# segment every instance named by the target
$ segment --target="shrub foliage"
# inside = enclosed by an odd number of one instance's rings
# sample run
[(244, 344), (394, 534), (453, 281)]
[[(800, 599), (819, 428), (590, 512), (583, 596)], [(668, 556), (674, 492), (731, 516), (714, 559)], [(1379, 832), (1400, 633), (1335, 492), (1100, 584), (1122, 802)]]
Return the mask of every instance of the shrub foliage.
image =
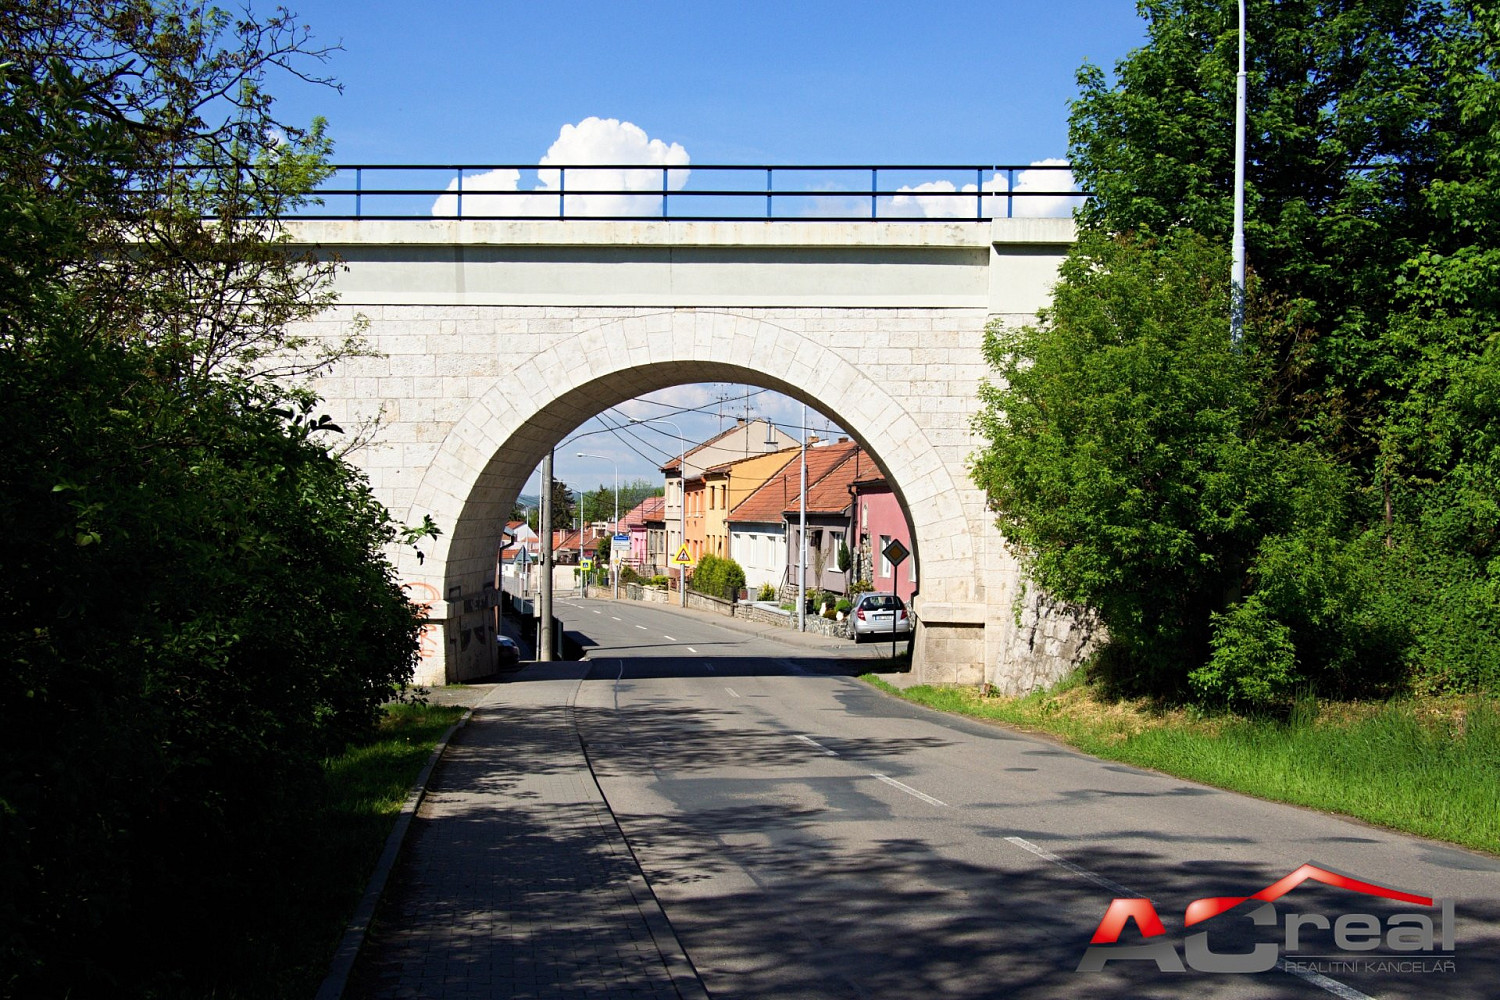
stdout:
[(268, 70), (317, 54), (289, 15), (239, 20), (176, 0), (0, 0), (0, 400), (0, 509), (11, 534), (0, 554), (0, 645), (7, 653), (0, 706), (0, 993), (17, 996), (211, 994), (234, 960), (259, 942), (291, 887), (282, 879), (318, 797), (321, 759), (370, 726), (377, 710), (411, 676), (420, 621), (381, 552), (401, 535), (359, 474), (329, 450), (340, 431), (288, 377), (310, 372), (359, 346), (305, 344), (287, 331), (327, 302), (328, 265), (287, 251), (276, 220), (323, 172), (322, 130), (276, 127), (260, 84)]
[(707, 595), (730, 601), (736, 600), (746, 583), (744, 571), (735, 560), (707, 554), (701, 558), (689, 579), (689, 588)]

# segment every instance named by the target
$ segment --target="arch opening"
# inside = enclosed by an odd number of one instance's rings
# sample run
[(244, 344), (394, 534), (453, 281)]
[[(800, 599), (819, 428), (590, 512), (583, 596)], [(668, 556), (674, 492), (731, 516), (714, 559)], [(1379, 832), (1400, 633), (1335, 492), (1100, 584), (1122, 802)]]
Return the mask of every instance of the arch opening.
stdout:
[(914, 560), (920, 560), (917, 656), (922, 652), (921, 632), (959, 608), (964, 657), (979, 672), (984, 667), (984, 581), (978, 571), (974, 520), (958, 499), (960, 486), (917, 420), (880, 384), (839, 353), (796, 332), (742, 316), (695, 311), (665, 313), (653, 338), (649, 323), (633, 333), (627, 321), (603, 322), (527, 359), (475, 400), (448, 432), (419, 486), (408, 519), (431, 515), (444, 532), (422, 564), (404, 555), (399, 569), (433, 600), (434, 616), (448, 623), (446, 647), (425, 664), (428, 681), (461, 676), (465, 652), (479, 636), (466, 634), (462, 620), (482, 608), (483, 582), (493, 578), (496, 537), (541, 458), (591, 416), (639, 396), (685, 383), (722, 382), (763, 386), (805, 403), (841, 426), (872, 460), (906, 517)]

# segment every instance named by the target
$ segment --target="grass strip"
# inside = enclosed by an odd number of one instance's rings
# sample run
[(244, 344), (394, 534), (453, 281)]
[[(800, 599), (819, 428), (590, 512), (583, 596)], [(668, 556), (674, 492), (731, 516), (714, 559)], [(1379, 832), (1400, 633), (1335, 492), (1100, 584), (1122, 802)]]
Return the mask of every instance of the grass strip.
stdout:
[(1384, 703), (1299, 703), (1286, 720), (1195, 713), (1189, 709), (1161, 710), (1142, 702), (1103, 702), (1081, 683), (1023, 697), (984, 696), (975, 688), (922, 686), (900, 690), (868, 673), (862, 679), (887, 692), (931, 708), (1050, 734), (1087, 753), (1254, 796), (1347, 815), (1385, 827), (1500, 855), (1500, 704), (1489, 698), (1402, 699)]
[(295, 887), (272, 912), (253, 920), (267, 929), (251, 946), (259, 961), (242, 963), (233, 981), (219, 984), (215, 998), (313, 997), (327, 972), (328, 965), (413, 784), (441, 735), (463, 715), (464, 708), (416, 704), (388, 705), (370, 739), (349, 745), (341, 754), (324, 761), (325, 796), (307, 824), (301, 855), (286, 859), (287, 882)]

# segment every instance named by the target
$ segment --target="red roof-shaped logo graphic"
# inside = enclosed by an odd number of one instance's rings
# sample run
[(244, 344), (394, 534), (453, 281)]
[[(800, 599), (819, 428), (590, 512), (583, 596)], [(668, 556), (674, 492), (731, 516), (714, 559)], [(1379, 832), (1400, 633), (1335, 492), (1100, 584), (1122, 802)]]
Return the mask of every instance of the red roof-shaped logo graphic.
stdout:
[(1370, 895), (1426, 906), (1433, 906), (1432, 898), (1408, 893), (1341, 875), (1306, 862), (1293, 872), (1251, 896), (1241, 897), (1212, 897), (1196, 900), (1187, 907), (1185, 914), (1185, 926), (1191, 926), (1223, 913), (1248, 900), (1274, 901), (1309, 880)]

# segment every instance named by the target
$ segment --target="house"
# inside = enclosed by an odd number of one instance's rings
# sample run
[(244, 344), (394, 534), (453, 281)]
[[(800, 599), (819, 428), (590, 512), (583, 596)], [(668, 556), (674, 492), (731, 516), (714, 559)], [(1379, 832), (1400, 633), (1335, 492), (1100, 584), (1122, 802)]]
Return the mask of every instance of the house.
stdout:
[(505, 528), (506, 537), (497, 559), (501, 577), (500, 584), (502, 589), (514, 595), (522, 596), (530, 592), (534, 586), (532, 570), (539, 561), (541, 553), (541, 539), (525, 521), (509, 521)]
[(577, 529), (561, 529), (553, 531), (553, 544), (554, 560), (556, 565), (577, 565), (581, 558), (596, 558), (600, 537), (607, 537), (600, 524), (585, 526), (581, 531)]
[[(737, 420), (734, 426), (686, 452), (665, 462), (660, 468), (665, 480), (665, 497), (664, 520), (667, 559), (677, 552), (684, 540), (685, 520), (685, 478), (702, 477), (705, 470), (732, 461), (801, 446), (797, 440), (781, 431), (767, 420), (757, 419), (749, 422)], [(698, 540), (700, 544), (707, 540), (700, 522)]]
[[(807, 587), (846, 595), (854, 579), (852, 561), (855, 538), (853, 527), (853, 484), (862, 477), (879, 470), (870, 457), (861, 447), (842, 440), (837, 444), (847, 450), (845, 457), (831, 466), (826, 472), (813, 481), (810, 464), (806, 508), (808, 538), (806, 562)], [(800, 504), (784, 511), (789, 563), (795, 562), (801, 510)], [(849, 559), (850, 571), (841, 569), (843, 559)]]
[(704, 504), (706, 493), (706, 484), (702, 475), (687, 478), (682, 487), (685, 506), (685, 515), (683, 520), (684, 540), (694, 565), (702, 559), (706, 537), (705, 532)]
[(728, 518), (730, 512), (759, 488), (791, 459), (800, 453), (800, 447), (792, 447), (719, 465), (704, 471), (706, 506), (704, 519), (705, 551), (721, 557), (736, 559), (732, 551)]
[[(753, 592), (767, 583), (783, 592), (796, 589), (796, 581), (788, 567), (795, 564), (795, 538), (789, 538), (788, 522), (795, 528), (800, 519), (801, 473), (800, 448), (787, 451), (785, 463), (726, 515), (731, 557), (745, 570), (747, 587)], [(814, 488), (826, 476), (861, 452), (852, 441), (820, 442), (813, 439), (807, 449), (807, 478), (810, 500), (814, 498)], [(829, 534), (831, 530), (842, 540), (848, 529), (838, 521), (838, 511), (817, 511), (830, 516), (819, 518), (809, 510), (809, 542), (816, 542), (831, 557), (826, 565), (837, 571), (837, 547)], [(806, 563), (809, 588), (822, 585), (814, 581), (816, 563), (810, 553)], [(824, 569), (828, 589), (844, 591), (842, 579), (834, 580)], [(866, 455), (861, 468), (875, 468)], [(825, 506), (833, 502), (816, 495)]]
[(877, 474), (853, 483), (854, 513), (854, 563), (851, 577), (868, 580), (875, 591), (893, 592), (909, 603), (917, 588), (918, 570), (916, 556), (910, 555), (897, 566), (882, 554), (892, 540), (899, 540), (909, 553), (913, 550), (910, 528), (903, 510), (885, 478)]
[(668, 574), (669, 561), (672, 554), (668, 547), (668, 536), (665, 511), (665, 499), (663, 496), (661, 506), (653, 508), (656, 512), (645, 517), (646, 553), (644, 566), (638, 571), (644, 576), (650, 577)]
[(653, 563), (651, 558), (650, 527), (653, 522), (662, 522), (666, 499), (662, 496), (653, 496), (643, 500), (622, 518), (621, 533), (628, 533), (630, 538), (630, 549), (623, 557), (624, 562), (643, 575), (651, 576), (663, 571), (654, 567), (665, 562)]

